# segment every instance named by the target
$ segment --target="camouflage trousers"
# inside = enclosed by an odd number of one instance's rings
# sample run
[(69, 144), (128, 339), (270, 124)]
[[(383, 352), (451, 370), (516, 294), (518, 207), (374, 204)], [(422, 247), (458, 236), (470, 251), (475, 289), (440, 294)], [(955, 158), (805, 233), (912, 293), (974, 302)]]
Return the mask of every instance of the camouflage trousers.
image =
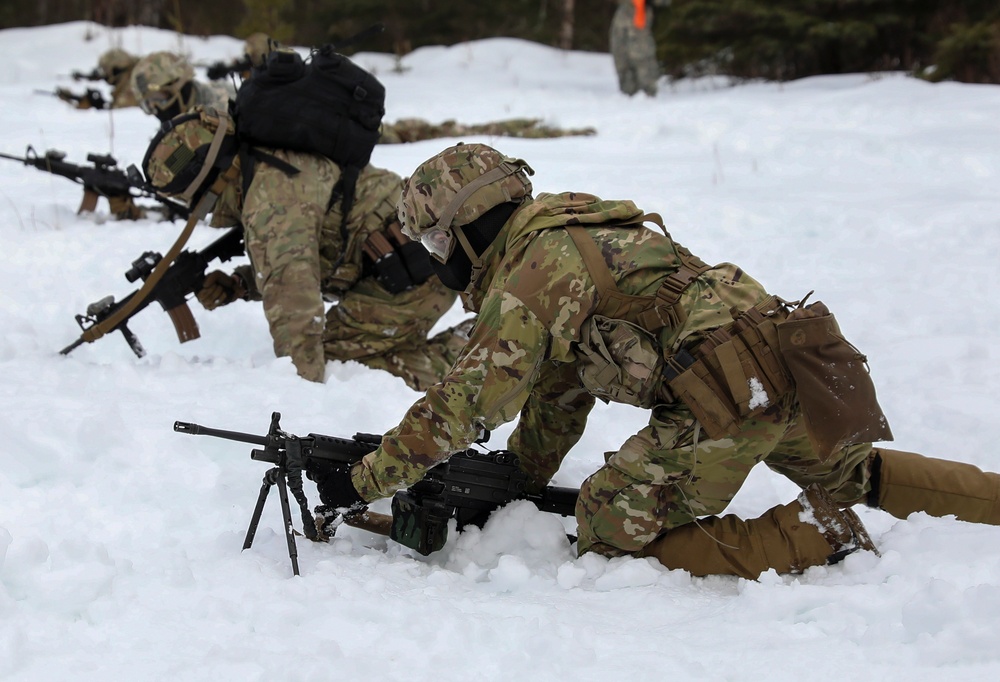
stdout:
[[(655, 96), (657, 92), (657, 82), (661, 74), (661, 69), (657, 60), (655, 40), (652, 31), (649, 27), (638, 29), (633, 26), (632, 11), (627, 3), (614, 14), (610, 34), (610, 46), (621, 92), (631, 96), (642, 90), (649, 96)], [(647, 10), (649, 21), (652, 22), (652, 10)]]
[(847, 505), (863, 499), (870, 487), (868, 461), (871, 444), (849, 446), (821, 462), (809, 443), (794, 395), (789, 395), (756, 419), (747, 420), (738, 436), (719, 440), (699, 439), (698, 423), (684, 405), (662, 406), (654, 409), (648, 426), (627, 440), (617, 452), (608, 454), (606, 464), (583, 483), (576, 512), (579, 529), (579, 552), (595, 551), (612, 556), (636, 553), (664, 531), (687, 524), (702, 516), (721, 514), (744, 483), (751, 469), (760, 461), (804, 488), (814, 482), (829, 491), (837, 502)]
[(423, 391), (440, 381), (449, 370), (467, 341), (471, 320), (441, 332), (428, 340), (428, 334), (440, 317), (450, 309), (457, 295), (444, 286), (436, 276), (421, 285), (397, 294), (390, 294), (371, 278), (363, 279), (353, 288), (341, 296), (340, 301), (327, 312), (323, 342), (325, 358), (329, 360), (354, 360), (372, 368), (385, 370), (401, 378), (413, 389)]

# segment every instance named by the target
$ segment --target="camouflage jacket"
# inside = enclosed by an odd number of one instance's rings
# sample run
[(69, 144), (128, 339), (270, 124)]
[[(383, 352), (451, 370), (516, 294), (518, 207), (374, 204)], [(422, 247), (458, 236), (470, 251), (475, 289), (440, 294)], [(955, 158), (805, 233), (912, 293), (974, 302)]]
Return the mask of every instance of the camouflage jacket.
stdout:
[[(402, 179), (391, 171), (368, 165), (361, 172), (356, 185), (354, 201), (346, 225), (347, 241), (345, 245), (341, 229), (342, 216), (340, 203), (334, 200), (322, 220), (318, 247), (322, 293), (331, 296), (347, 291), (362, 278), (364, 269), (362, 245), (370, 234), (383, 228), (395, 215), (395, 202), (401, 191)], [(283, 203), (296, 198), (290, 187), (294, 185), (309, 185), (327, 204), (340, 177), (340, 168), (334, 162), (317, 155), (281, 150), (264, 150), (301, 171), (295, 178), (288, 178), (283, 170), (271, 166), (265, 162), (257, 161), (249, 191), (254, 197), (254, 203), (276, 206), (273, 216), (267, 212), (259, 217), (271, 224), (269, 232), (282, 233), (282, 222), (298, 219), (279, 208)], [(245, 226), (248, 221), (259, 221), (255, 212), (251, 216), (245, 209), (241, 177), (223, 191), (213, 211), (211, 225), (216, 227)]]
[[(571, 447), (579, 440), (595, 399), (580, 384), (578, 347), (582, 328), (598, 305), (597, 288), (564, 225), (594, 226), (587, 233), (597, 241), (620, 291), (635, 296), (653, 296), (663, 280), (680, 266), (675, 243), (669, 237), (637, 225), (614, 227), (606, 223), (631, 220), (643, 213), (630, 201), (603, 201), (587, 193), (543, 194), (519, 208), (483, 257), (487, 264), (473, 288), (470, 304), (480, 313), (469, 342), (448, 376), (409, 409), (399, 425), (384, 436), (380, 448), (367, 456), (351, 471), (355, 487), (367, 501), (383, 497), (420, 479), (427, 469), (472, 444), (482, 428), (491, 429), (521, 416), (507, 447), (519, 455), (535, 489), (547, 482)], [(684, 292), (680, 300), (689, 315), (681, 326), (660, 331), (662, 347), (674, 349), (689, 337), (731, 322), (730, 308), (748, 309), (768, 296), (762, 287), (733, 264), (723, 263), (702, 274)]]
[(228, 110), (228, 101), (235, 98), (235, 88), (230, 82), (220, 82), (204, 83), (196, 80), (191, 82), (193, 95), (191, 108), (199, 105), (212, 108), (224, 112)]
[(131, 68), (113, 78), (110, 78), (106, 81), (112, 86), (111, 99), (111, 108), (116, 109), (120, 108), (137, 107), (139, 103), (130, 81)]

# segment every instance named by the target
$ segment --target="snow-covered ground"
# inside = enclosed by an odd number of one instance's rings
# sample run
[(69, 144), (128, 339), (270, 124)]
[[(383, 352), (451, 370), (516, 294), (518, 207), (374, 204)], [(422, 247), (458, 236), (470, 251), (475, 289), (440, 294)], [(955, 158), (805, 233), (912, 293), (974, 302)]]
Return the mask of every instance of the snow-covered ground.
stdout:
[[(5, 160), (0, 167), (0, 678), (4, 680), (779, 680), (811, 679), (994, 680), (1000, 677), (1000, 529), (917, 515), (905, 521), (858, 508), (881, 550), (792, 577), (767, 574), (756, 582), (667, 571), (651, 560), (575, 558), (558, 519), (521, 502), (497, 513), (484, 530), (453, 536), (445, 550), (426, 559), (361, 530), (344, 529), (332, 544), (298, 543), (302, 577), (292, 579), (276, 499), (270, 501), (252, 550), (239, 551), (265, 466), (249, 459), (249, 445), (173, 433), (174, 419), (263, 434), (275, 409), (289, 432), (340, 435), (387, 430), (417, 396), (398, 379), (354, 364), (331, 363), (323, 386), (300, 380), (287, 359), (275, 359), (260, 305), (238, 303), (209, 314), (193, 303), (203, 337), (180, 346), (167, 317), (154, 304), (132, 326), (150, 354), (139, 361), (116, 334), (65, 356), (56, 353), (80, 333), (72, 316), (100, 297), (133, 290), (122, 274), (142, 251), (168, 249), (181, 223), (117, 222), (75, 215), (81, 192), (67, 181)], [(566, 127), (594, 126), (597, 136), (551, 140), (482, 139), (533, 164), (537, 191), (579, 190), (635, 202), (664, 216), (673, 235), (708, 262), (735, 261), (779, 295), (794, 299), (812, 290), (835, 311), (848, 337), (866, 352), (899, 447), (1000, 469), (1000, 335), (1000, 115), (1000, 87), (947, 83), (932, 85), (897, 74), (840, 76), (732, 87), (708, 80), (663, 85), (657, 99), (619, 95), (609, 55), (560, 51), (507, 38), (422, 49), (403, 58), (401, 72), (390, 55), (358, 55), (388, 86), (387, 120), (410, 116), (472, 123), (523, 115)], [(149, 29), (110, 30), (79, 23), (0, 32), (0, 152), (61, 148), (77, 164), (90, 152), (113, 153), (123, 166), (140, 161), (158, 124), (138, 111), (79, 111), (34, 89), (83, 88), (65, 75), (94, 67), (99, 53), (117, 44), (140, 55), (158, 49), (181, 50), (203, 63), (237, 56), (243, 43), (231, 37), (195, 38)], [(601, 406), (554, 482), (574, 487), (646, 419), (642, 411)], [(730, 508), (751, 517), (795, 496), (792, 483), (758, 468)], [(404, 175), (452, 141), (377, 147), (372, 162)], [(208, 244), (219, 233), (199, 226), (188, 248)], [(465, 317), (458, 306), (441, 321), (442, 328)]]

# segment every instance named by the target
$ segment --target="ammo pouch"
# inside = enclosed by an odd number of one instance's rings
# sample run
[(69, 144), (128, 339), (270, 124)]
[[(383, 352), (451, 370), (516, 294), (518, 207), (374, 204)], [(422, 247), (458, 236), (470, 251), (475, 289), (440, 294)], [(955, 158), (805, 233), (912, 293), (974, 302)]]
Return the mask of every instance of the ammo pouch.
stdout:
[(593, 314), (581, 331), (580, 351), (583, 360), (579, 373), (581, 381), (590, 393), (603, 400), (610, 400), (649, 409), (659, 401), (658, 396), (664, 363), (659, 344), (652, 334), (639, 326), (623, 320)]
[(667, 359), (664, 374), (665, 382), (675, 397), (687, 405), (710, 438), (719, 439), (738, 434), (744, 421), (757, 415), (793, 389), (792, 378), (779, 356), (777, 326), (786, 314), (779, 300), (773, 296), (737, 316), (733, 323), (712, 331), (700, 344), (690, 351), (682, 350)]
[(442, 504), (423, 504), (411, 491), (402, 490), (395, 493), (391, 502), (392, 521), (389, 538), (426, 556), (444, 547), (448, 535), (449, 509)]
[(888, 423), (877, 401), (875, 389), (867, 368), (867, 358), (844, 338), (834, 317), (821, 301), (793, 311), (777, 328), (781, 353), (796, 385), (797, 396), (810, 442), (821, 459), (825, 459), (847, 444), (894, 440)]
[(428, 252), (418, 243), (411, 240), (402, 233), (398, 221), (394, 220), (384, 229), (371, 234), (362, 245), (363, 252), (369, 259), (374, 276), (381, 286), (390, 293), (396, 294), (424, 283), (433, 272)]
[(738, 434), (745, 419), (754, 417), (794, 388), (811, 446), (822, 461), (847, 444), (893, 439), (888, 424), (877, 401), (864, 356), (842, 336), (834, 317), (821, 302), (798, 308), (788, 313), (784, 304), (774, 297), (739, 315), (733, 323), (711, 332), (705, 340), (691, 351), (681, 351), (667, 359), (663, 376), (670, 391), (687, 405), (710, 438), (719, 439)]

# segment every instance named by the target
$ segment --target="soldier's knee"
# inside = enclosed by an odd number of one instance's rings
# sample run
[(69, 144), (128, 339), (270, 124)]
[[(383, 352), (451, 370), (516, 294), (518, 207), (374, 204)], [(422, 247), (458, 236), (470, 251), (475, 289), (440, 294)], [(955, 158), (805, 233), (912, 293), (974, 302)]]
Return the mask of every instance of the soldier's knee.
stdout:
[(611, 466), (605, 466), (586, 479), (581, 487), (576, 509), (580, 546), (580, 551), (601, 551), (592, 549), (601, 545), (615, 548), (616, 555), (636, 552), (655, 538), (663, 527), (663, 520), (658, 512), (660, 493), (659, 487), (638, 481)]

